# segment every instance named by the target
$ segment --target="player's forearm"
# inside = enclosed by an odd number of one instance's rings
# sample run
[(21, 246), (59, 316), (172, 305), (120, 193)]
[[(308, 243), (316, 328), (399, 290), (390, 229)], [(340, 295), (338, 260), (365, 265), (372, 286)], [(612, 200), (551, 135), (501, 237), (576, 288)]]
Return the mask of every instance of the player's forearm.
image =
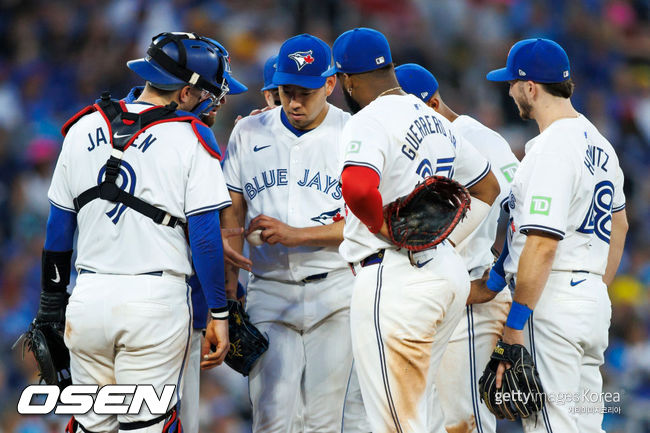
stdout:
[(500, 187), (498, 181), (492, 171), (489, 171), (487, 175), (474, 185), (467, 189), (471, 196), (491, 206), (500, 193)]
[(535, 234), (529, 233), (526, 240), (519, 262), (516, 278), (516, 286), (513, 301), (526, 306), (533, 310), (541, 295), (550, 274), (558, 243), (558, 239), (541, 234)]
[(338, 247), (343, 240), (343, 235), (344, 219), (330, 224), (320, 226), (300, 228), (296, 228), (300, 241), (300, 245), (322, 247)]
[(219, 212), (215, 210), (188, 217), (188, 232), (194, 267), (205, 296), (208, 306), (213, 314), (227, 316), (224, 276), (224, 265), (223, 246), (219, 224)]
[[(220, 220), (221, 224), (221, 228), (238, 228), (243, 227), (246, 213), (245, 203), (242, 194), (231, 192), (232, 205), (222, 210)], [(226, 295), (228, 299), (237, 299), (237, 286), (239, 274), (239, 268), (228, 263), (225, 264), (225, 285)], [(243, 249), (244, 238), (243, 235), (239, 236), (233, 236), (228, 239), (229, 246), (237, 253), (241, 253)]]
[(606, 269), (603, 280), (608, 287), (613, 280), (618, 269), (623, 252), (628, 225), (625, 208), (622, 210), (612, 214), (610, 244)]
[(475, 197), (471, 197), (471, 201), (470, 208), (467, 212), (465, 217), (456, 227), (448, 237), (449, 240), (456, 246), (460, 245), (485, 219), (491, 209), (490, 205)]

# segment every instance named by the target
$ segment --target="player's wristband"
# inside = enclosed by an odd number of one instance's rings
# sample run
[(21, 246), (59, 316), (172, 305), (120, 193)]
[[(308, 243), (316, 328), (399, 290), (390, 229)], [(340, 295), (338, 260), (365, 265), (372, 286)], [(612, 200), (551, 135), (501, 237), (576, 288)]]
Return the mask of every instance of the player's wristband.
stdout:
[(487, 287), (492, 291), (497, 293), (501, 291), (505, 288), (507, 284), (505, 280), (504, 276), (500, 275), (495, 269), (491, 269), (490, 274), (489, 272), (489, 277), (486, 283)]
[(513, 301), (506, 323), (506, 326), (516, 330), (522, 330), (524, 327), (533, 310), (515, 301)]
[(229, 313), (229, 312), (226, 308), (225, 310), (219, 309), (210, 309), (210, 315), (213, 320), (224, 320), (228, 319)]

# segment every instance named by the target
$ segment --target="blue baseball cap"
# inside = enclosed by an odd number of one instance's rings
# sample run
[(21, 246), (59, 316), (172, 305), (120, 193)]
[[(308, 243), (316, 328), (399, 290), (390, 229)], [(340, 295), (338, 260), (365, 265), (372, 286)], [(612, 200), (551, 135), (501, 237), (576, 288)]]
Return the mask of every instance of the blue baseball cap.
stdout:
[(263, 74), (264, 82), (264, 86), (261, 90), (263, 91), (268, 90), (277, 89), (278, 86), (273, 83), (273, 76), (275, 72), (277, 63), (278, 55), (271, 56), (265, 63)]
[(334, 66), (324, 73), (326, 74), (341, 73), (357, 74), (374, 70), (384, 67), (392, 62), (392, 58), (389, 45), (386, 38), (383, 34), (376, 30), (368, 28), (356, 28), (345, 32), (338, 37), (333, 46)]
[(568, 56), (562, 47), (553, 40), (538, 38), (522, 40), (514, 44), (510, 50), (507, 58), (506, 67), (489, 72), (486, 77), (490, 81), (500, 82), (514, 80), (528, 80), (541, 83), (558, 83), (570, 79), (570, 68)]
[(281, 47), (278, 55), (277, 66), (272, 80), (274, 85), (278, 86), (283, 85), (295, 85), (312, 89), (323, 87), (326, 81), (326, 77), (334, 74), (322, 75), (329, 68), (331, 61), (331, 51), (329, 46), (317, 37), (307, 34), (301, 34), (285, 41)]
[(437, 90), (439, 86), (437, 81), (433, 74), (418, 64), (409, 63), (395, 67), (395, 73), (400, 85), (405, 92), (416, 96), (426, 103)]

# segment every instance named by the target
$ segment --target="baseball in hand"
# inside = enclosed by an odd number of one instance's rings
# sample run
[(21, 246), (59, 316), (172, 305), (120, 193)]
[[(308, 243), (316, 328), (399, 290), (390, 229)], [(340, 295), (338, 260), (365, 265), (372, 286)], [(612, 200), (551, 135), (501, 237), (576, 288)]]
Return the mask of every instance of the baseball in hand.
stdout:
[(252, 231), (246, 238), (248, 242), (251, 246), (257, 247), (263, 244), (263, 241), (261, 237), (262, 229), (259, 229)]

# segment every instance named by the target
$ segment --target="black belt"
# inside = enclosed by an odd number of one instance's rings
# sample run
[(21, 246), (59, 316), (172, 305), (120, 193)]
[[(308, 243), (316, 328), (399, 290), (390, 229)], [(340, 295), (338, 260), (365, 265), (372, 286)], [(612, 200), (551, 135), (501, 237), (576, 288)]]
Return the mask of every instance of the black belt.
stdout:
[(385, 252), (385, 248), (378, 251), (378, 252), (371, 255), (360, 261), (360, 266), (363, 267), (381, 263), (383, 260)]
[[(163, 275), (163, 271), (153, 271), (151, 272), (150, 272), (138, 274), (136, 275), (146, 275), (157, 276), (161, 276)], [(89, 270), (85, 269), (80, 269), (79, 274), (96, 274), (96, 272), (94, 271)]]
[(327, 278), (328, 274), (327, 272), (325, 273), (317, 274), (309, 276), (301, 280), (301, 282), (306, 283), (322, 280), (326, 278)]

